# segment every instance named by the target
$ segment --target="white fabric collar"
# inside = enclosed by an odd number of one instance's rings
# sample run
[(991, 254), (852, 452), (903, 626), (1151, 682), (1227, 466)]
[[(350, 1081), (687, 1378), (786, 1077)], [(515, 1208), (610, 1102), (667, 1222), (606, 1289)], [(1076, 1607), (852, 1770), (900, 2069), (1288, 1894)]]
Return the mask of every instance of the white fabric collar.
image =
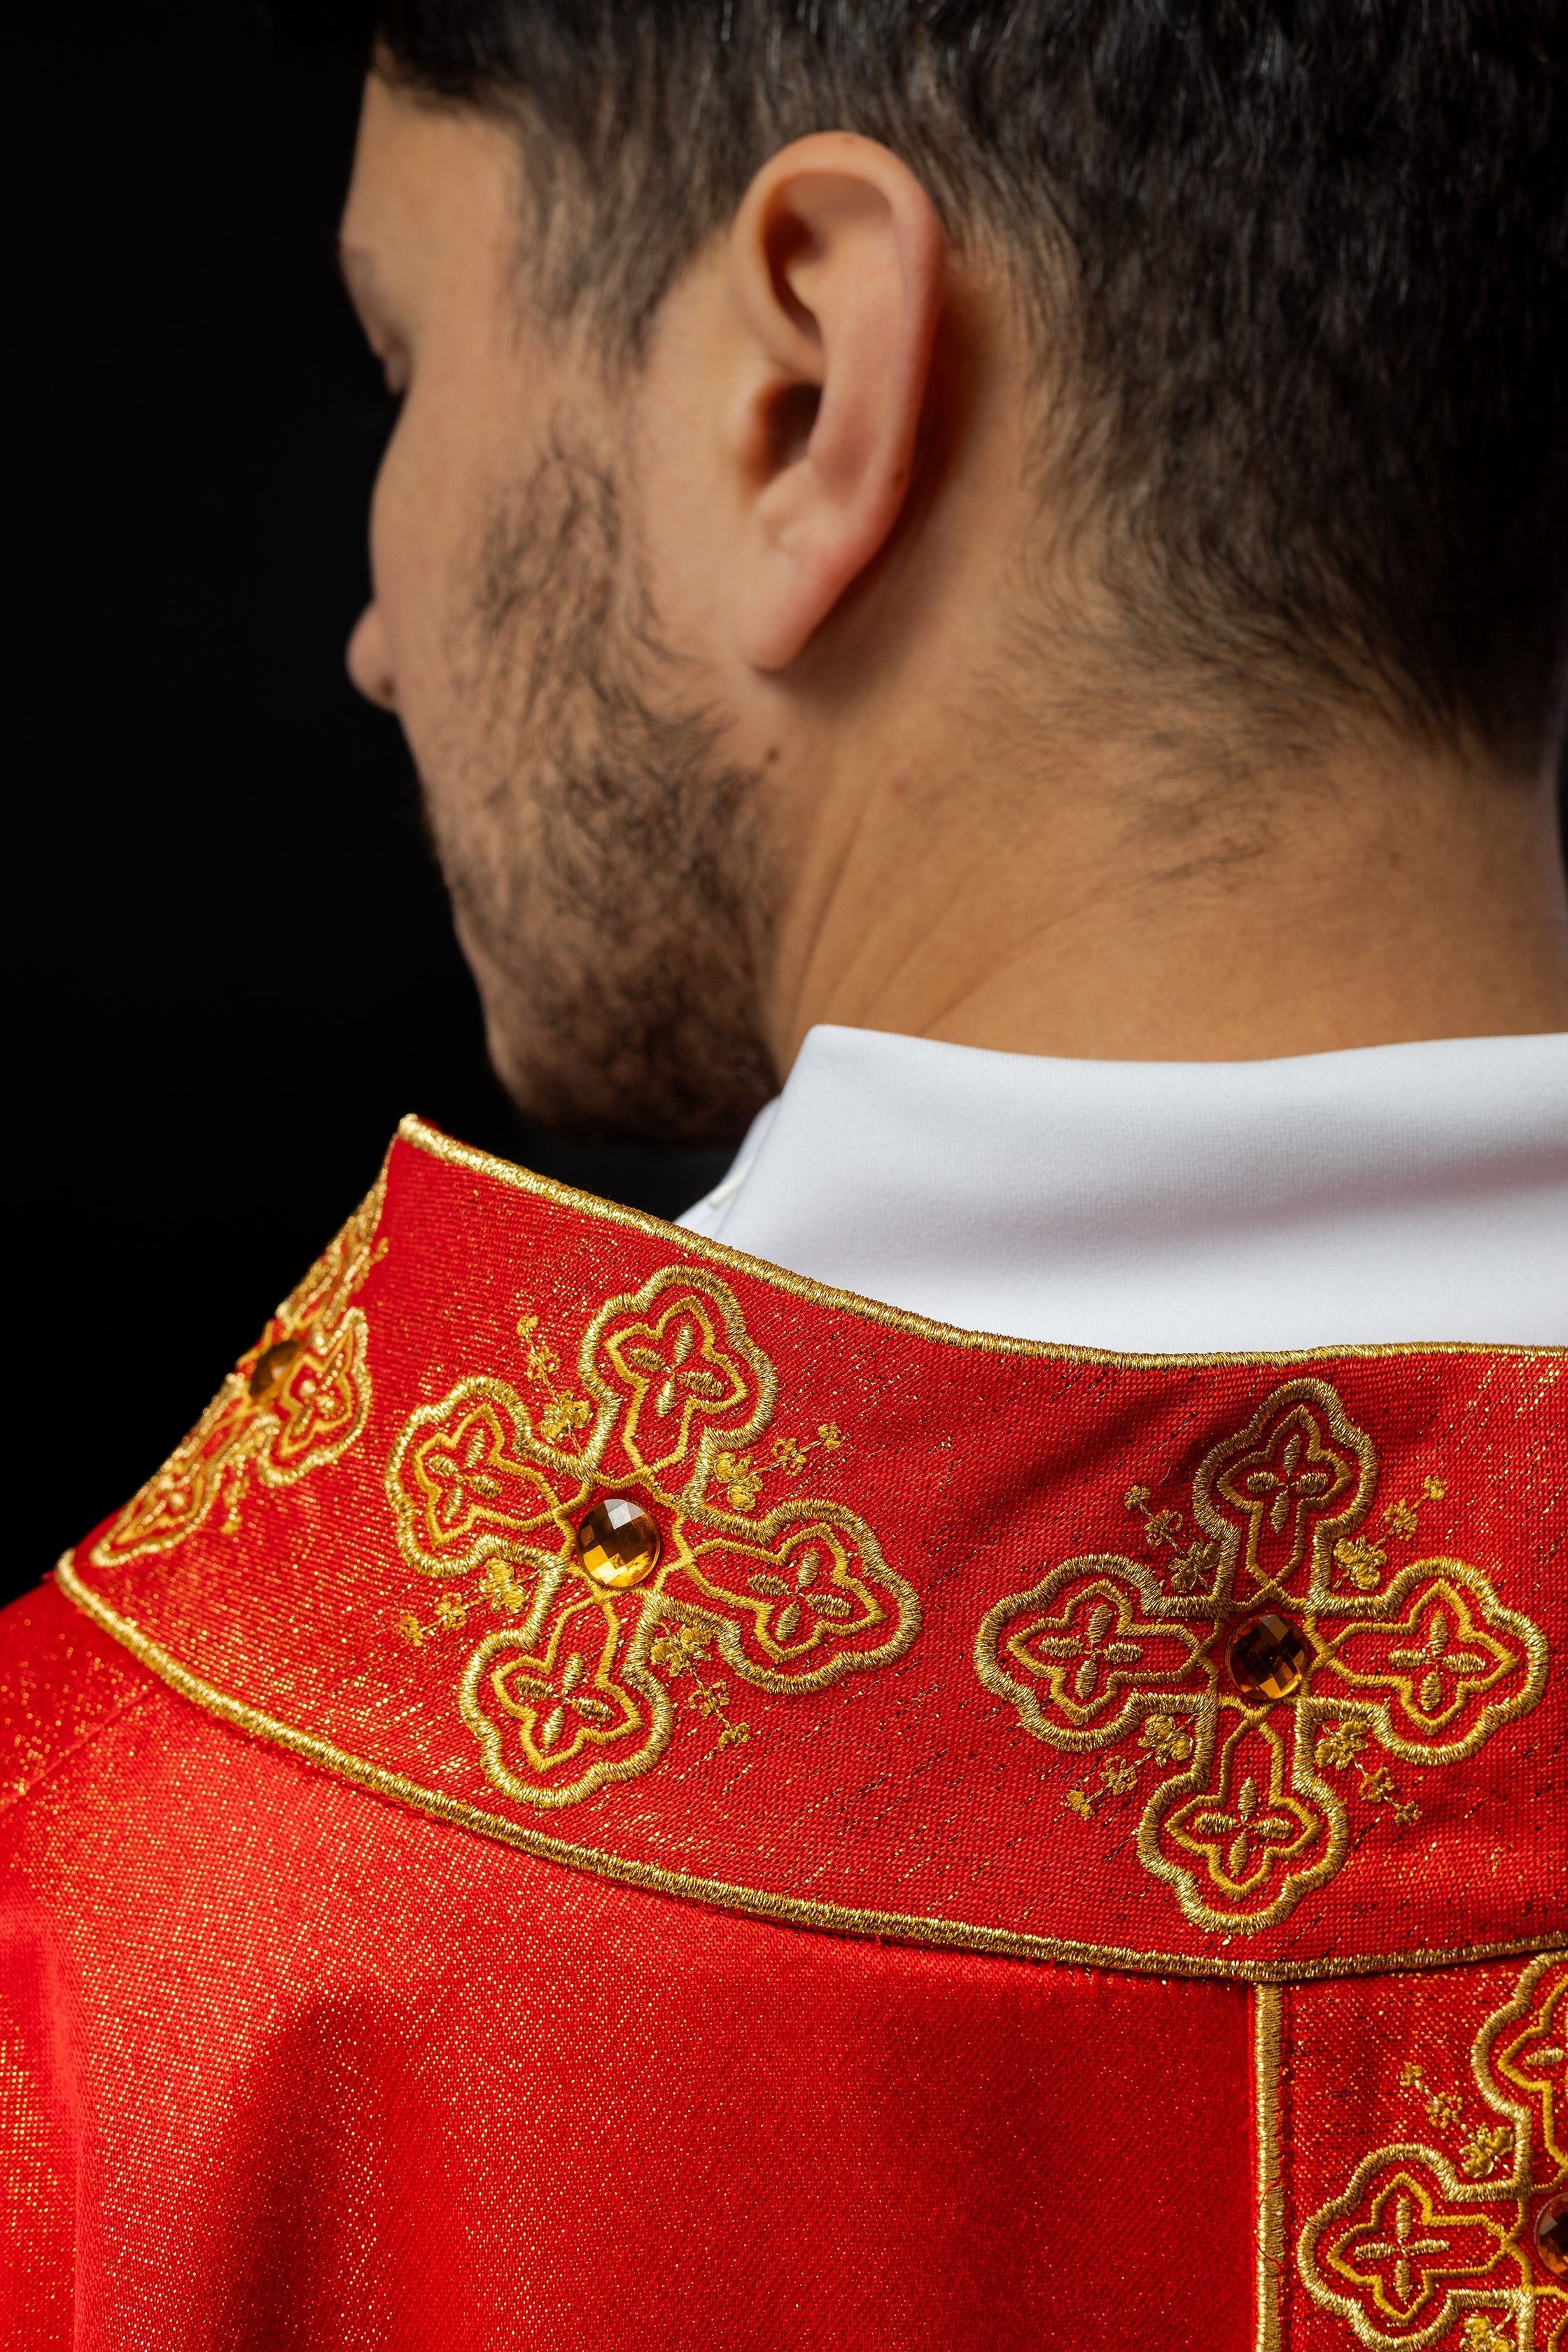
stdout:
[(813, 1278), (961, 1327), (1119, 1349), (1203, 1352), (1440, 1339), (1531, 1344), (1568, 1342), (1568, 1034), (1439, 1041), (1248, 1063), (1113, 1063), (1033, 1058), (845, 1027), (812, 1030), (780, 1097), (758, 1116), (728, 1176), (681, 1221), (695, 1231)]

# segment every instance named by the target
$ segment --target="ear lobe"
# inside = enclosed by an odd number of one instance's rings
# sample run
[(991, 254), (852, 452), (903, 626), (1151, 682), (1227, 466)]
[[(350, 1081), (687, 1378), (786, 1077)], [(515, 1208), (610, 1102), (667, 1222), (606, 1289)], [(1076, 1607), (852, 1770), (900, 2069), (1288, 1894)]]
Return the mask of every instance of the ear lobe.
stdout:
[(947, 243), (932, 203), (914, 176), (888, 149), (852, 134), (821, 134), (795, 142), (771, 159), (748, 192), (731, 234), (731, 283), (759, 365), (746, 395), (741, 437), (744, 528), (736, 618), (742, 653), (755, 668), (778, 671), (795, 659), (889, 539), (904, 506), (925, 399), (942, 289)]

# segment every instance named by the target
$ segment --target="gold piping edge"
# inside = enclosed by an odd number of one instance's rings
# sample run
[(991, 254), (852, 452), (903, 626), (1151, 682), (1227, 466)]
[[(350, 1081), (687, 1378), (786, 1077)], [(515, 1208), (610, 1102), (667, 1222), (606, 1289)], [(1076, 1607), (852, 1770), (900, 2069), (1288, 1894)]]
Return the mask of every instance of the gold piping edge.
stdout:
[(282, 1748), (376, 1795), (549, 1861), (616, 1882), (766, 1920), (859, 1937), (977, 1951), (989, 1955), (1138, 1974), (1216, 1979), (1268, 1985), (1450, 1967), (1487, 1959), (1528, 1956), (1568, 1947), (1568, 1929), (1488, 1944), (1300, 1962), (1252, 1961), (1102, 1947), (940, 1917), (884, 1912), (800, 1898), (669, 1870), (565, 1843), (527, 1824), (515, 1824), (349, 1754), (327, 1740), (289, 1726), (205, 1682), (79, 1580), (68, 1552), (56, 1566), (55, 1577), (68, 1599), (159, 1678), (193, 1704), (268, 1744)]
[(1326, 1360), (1359, 1360), (1443, 1355), (1506, 1357), (1557, 1364), (1568, 1360), (1568, 1346), (1460, 1341), (1321, 1344), (1295, 1349), (1205, 1353), (1139, 1353), (1015, 1338), (953, 1326), (801, 1276), (652, 1215), (584, 1192), (458, 1141), (410, 1112), (399, 1121), (396, 1137), (426, 1155), (610, 1224), (642, 1234), (701, 1262), (743, 1273), (784, 1294), (924, 1339), (978, 1351), (1035, 1359), (1134, 1369), (1200, 1369), (1214, 1366), (1269, 1366), (1321, 1363)]
[(1253, 1990), (1253, 2050), (1256, 2221), (1255, 2226), (1255, 2352), (1282, 2352), (1280, 2294), (1286, 2259), (1279, 2107), (1282, 2000), (1279, 1985), (1260, 1982)]

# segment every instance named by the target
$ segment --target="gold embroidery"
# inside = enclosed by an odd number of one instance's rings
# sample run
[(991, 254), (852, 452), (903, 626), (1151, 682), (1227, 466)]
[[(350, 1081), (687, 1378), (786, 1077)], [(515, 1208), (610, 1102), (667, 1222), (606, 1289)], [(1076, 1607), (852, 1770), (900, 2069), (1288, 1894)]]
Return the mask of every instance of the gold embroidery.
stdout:
[(1184, 1759), (1191, 1755), (1194, 1744), (1192, 1735), (1174, 1717), (1154, 1715), (1146, 1718), (1140, 1736), (1141, 1744), (1148, 1748), (1155, 1763), (1162, 1766)]
[(711, 1635), (688, 1624), (673, 1622), (654, 1644), (650, 1654), (654, 1663), (668, 1669), (673, 1679), (691, 1667), (692, 1661), (702, 1656), (710, 1644)]
[(1100, 1789), (1074, 1790), (1064, 1794), (1062, 1802), (1086, 1821), (1092, 1819), (1095, 1802), (1104, 1795), (1124, 1796), (1137, 1785), (1137, 1771), (1135, 1764), (1122, 1758), (1113, 1758), (1101, 1766), (1100, 1776), (1102, 1785)]
[(1358, 1759), (1370, 1735), (1365, 1722), (1348, 1717), (1330, 1725), (1318, 1738), (1313, 1754), (1320, 1769), (1357, 1769), (1359, 1795), (1369, 1804), (1388, 1804), (1392, 1818), (1401, 1827), (1412, 1827), (1421, 1820), (1422, 1807), (1417, 1800), (1401, 1797), (1395, 1777), (1384, 1766), (1363, 1767)]
[(398, 1619), (396, 1628), (399, 1636), (411, 1646), (419, 1647), (445, 1632), (460, 1628), (467, 1621), (471, 1602), (450, 1593), (443, 1593), (437, 1601), (432, 1623), (424, 1624), (413, 1612), (405, 1612)]
[(1286, 2257), (1285, 2215), (1279, 2142), (1279, 2106), (1281, 1996), (1275, 1987), (1258, 1986), (1253, 1993), (1253, 2095), (1256, 2215), (1255, 2227), (1255, 2352), (1282, 2352), (1279, 2285)]
[(1459, 2169), (1468, 2180), (1480, 2180), (1491, 2174), (1511, 2148), (1512, 2134), (1510, 2127), (1504, 2125), (1489, 2130), (1484, 2126), (1478, 2126), (1460, 2154)]
[(711, 1644), (712, 1633), (689, 1624), (675, 1622), (654, 1645), (651, 1654), (655, 1664), (667, 1665), (671, 1680), (689, 1673), (694, 1686), (689, 1699), (700, 1716), (719, 1718), (719, 1749), (743, 1742), (750, 1738), (750, 1726), (742, 1720), (731, 1720), (728, 1714), (729, 1695), (723, 1684), (705, 1682), (698, 1671), (698, 1662), (704, 1658)]
[(1331, 1724), (1318, 1740), (1315, 1754), (1320, 1768), (1344, 1769), (1353, 1765), (1368, 1737), (1363, 1727), (1350, 1721), (1340, 1721)]
[(367, 1327), (363, 1310), (350, 1303), (386, 1246), (375, 1237), (386, 1185), (384, 1165), (374, 1187), (298, 1286), (281, 1303), (257, 1343), (240, 1360), (191, 1433), (113, 1521), (89, 1556), (95, 1566), (105, 1567), (174, 1549), (207, 1519), (221, 1496), (223, 1533), (237, 1532), (243, 1498), (253, 1475), (270, 1487), (289, 1486), (341, 1459), (363, 1432), (371, 1402)]
[[(518, 1393), (501, 1381), (477, 1376), (458, 1383), (439, 1403), (417, 1410), (400, 1434), (386, 1476), (400, 1552), (409, 1566), (426, 1575), (459, 1577), (494, 1561), (537, 1574), (548, 1569), (571, 1534), (554, 1484), (519, 1440), (519, 1426), (527, 1427), (527, 1412)], [(574, 1500), (587, 1490), (579, 1481)]]
[(541, 1417), (541, 1433), (549, 1443), (559, 1444), (569, 1439), (571, 1433), (583, 1427), (591, 1416), (591, 1410), (585, 1400), (565, 1396), (554, 1399)]
[[(1027, 1728), (1054, 1744), (1077, 1748), (1105, 1744), (1131, 1727), (1155, 1686), (1175, 1691), (1189, 1678), (1200, 1644), (1184, 1625), (1158, 1622), (1161, 1596), (1148, 1573), (1112, 1559), (1068, 1561), (1030, 1591), (1004, 1602), (985, 1619), (977, 1655), (982, 1679), (1013, 1701)], [(997, 1643), (1004, 1634), (1007, 1666), (1023, 1670), (1032, 1679), (1021, 1683), (997, 1661)]]
[(1140, 1513), (1145, 1520), (1145, 1541), (1151, 1549), (1166, 1549), (1173, 1556), (1168, 1566), (1173, 1590), (1181, 1594), (1190, 1594), (1210, 1581), (1219, 1564), (1219, 1545), (1195, 1538), (1188, 1539), (1184, 1513), (1170, 1507), (1155, 1511), (1147, 1487), (1137, 1484), (1129, 1489), (1124, 1498), (1125, 1508)]
[(1567, 1939), (1559, 1929), (1538, 1930), (1527, 1937), (1449, 1948), (1431, 1947), (1305, 1958), (1249, 1959), (1244, 1953), (1197, 1953), (1099, 1945), (935, 1914), (889, 1911), (744, 1885), (628, 1859), (599, 1848), (579, 1845), (378, 1765), (233, 1696), (193, 1671), (81, 1580), (68, 1553), (57, 1563), (55, 1578), (69, 1601), (182, 1697), (249, 1735), (300, 1757), (352, 1784), (532, 1854), (617, 1883), (708, 1904), (752, 1916), (837, 1933), (1079, 1967), (1106, 1967), (1135, 1973), (1271, 1984), (1438, 1968), (1557, 1948)]
[[(1359, 2163), (1344, 2193), (1312, 2216), (1301, 2231), (1296, 2260), (1303, 2284), (1318, 2304), (1344, 2320), (1367, 2352), (1424, 2352), (1460, 2325), (1463, 2351), (1498, 2340), (1507, 2352), (1543, 2352), (1560, 2338), (1568, 2294), (1529, 2253), (1531, 2218), (1565, 2175), (1554, 2110), (1564, 2062), (1563, 2018), (1568, 1968), (1547, 1954), (1526, 1968), (1510, 2000), (1484, 2021), (1472, 2045), (1469, 2069), (1485, 2104), (1506, 2119), (1499, 2127), (1478, 2126), (1454, 2170), (1443, 2152), (1415, 2141), (1377, 2148)], [(1462, 2103), (1450, 2092), (1426, 2095), (1429, 2119), (1446, 2126), (1456, 2121)], [(1406, 2063), (1400, 2075), (1402, 2087), (1426, 2089), (1420, 2066)]]
[[(580, 1581), (535, 1645), (524, 1634), (491, 1633), (472, 1653), (460, 1685), (459, 1709), (479, 1740), (487, 1775), (504, 1793), (543, 1807), (574, 1802), (607, 1782), (637, 1775), (668, 1738), (672, 1708), (667, 1693), (637, 1655), (622, 1655), (626, 1637), (612, 1595), (590, 1595)], [(521, 1780), (513, 1766), (525, 1764), (531, 1777)]]
[(503, 1559), (492, 1558), (486, 1567), (482, 1580), (483, 1588), (493, 1605), (508, 1613), (519, 1613), (527, 1607), (531, 1596), (528, 1589), (519, 1584), (512, 1573), (510, 1564)]
[(732, 1509), (741, 1513), (751, 1512), (760, 1496), (763, 1482), (762, 1474), (746, 1456), (725, 1451), (717, 1455), (715, 1463), (715, 1482), (725, 1493)]
[[(1228, 1935), (1274, 1926), (1341, 1868), (1350, 1843), (1346, 1805), (1325, 1772), (1357, 1769), (1361, 1796), (1410, 1828), (1422, 1810), (1385, 1763), (1361, 1761), (1370, 1740), (1395, 1762), (1435, 1766), (1473, 1754), (1497, 1727), (1533, 1707), (1546, 1684), (1547, 1644), (1531, 1622), (1501, 1605), (1483, 1572), (1458, 1559), (1419, 1559), (1399, 1568), (1373, 1592), (1336, 1580), (1373, 1498), (1378, 1466), (1371, 1438), (1350, 1423), (1337, 1392), (1322, 1380), (1297, 1379), (1267, 1396), (1246, 1426), (1210, 1449), (1193, 1479), (1194, 1538), (1180, 1509), (1155, 1507), (1148, 1486), (1130, 1487), (1124, 1503), (1143, 1517), (1149, 1544), (1202, 1570), (1166, 1593), (1152, 1569), (1117, 1555), (1072, 1558), (990, 1610), (978, 1631), (974, 1656), (980, 1681), (1013, 1706), (1025, 1730), (1056, 1748), (1082, 1753), (1137, 1736), (1132, 1759), (1163, 1772), (1145, 1806), (1135, 1841), (1143, 1866), (1171, 1887), (1192, 1925)], [(1274, 1698), (1238, 1682), (1228, 1663), (1238, 1626), (1265, 1612), (1283, 1619), (1302, 1661), (1298, 1679)], [(1066, 1800), (1087, 1821), (1092, 1806)]]
[(1100, 1767), (1101, 1788), (1085, 1791), (1074, 1790), (1064, 1796), (1063, 1802), (1087, 1821), (1093, 1818), (1094, 1803), (1106, 1793), (1124, 1797), (1137, 1786), (1139, 1764), (1151, 1761), (1157, 1766), (1192, 1754), (1193, 1737), (1172, 1717), (1157, 1716), (1146, 1719), (1140, 1735), (1140, 1744), (1149, 1754), (1112, 1758)]
[(1568, 2167), (1568, 2133), (1564, 2132), (1565, 2070), (1568, 2066), (1568, 1971), (1544, 1965), (1526, 1974), (1515, 2001), (1489, 2020), (1478, 2040), (1471, 2068), (1485, 2098), (1501, 2113), (1522, 2106), (1530, 2115), (1529, 2135), (1542, 2153), (1545, 2169), (1541, 2176), (1554, 2187)]
[(1363, 1535), (1352, 1538), (1341, 1540), (1334, 1546), (1334, 1557), (1352, 1584), (1363, 1591), (1374, 1590), (1387, 1559), (1386, 1549), (1375, 1545)]
[(1331, 1542), (1334, 1531), (1364, 1512), (1377, 1465), (1370, 1441), (1345, 1419), (1337, 1393), (1321, 1382), (1301, 1381), (1274, 1391), (1245, 1430), (1215, 1448), (1200, 1467), (1194, 1488), (1194, 1508), (1201, 1522), (1207, 1523), (1215, 1501), (1228, 1505), (1246, 1520), (1245, 1567), (1254, 1584), (1280, 1592), (1300, 1568), (1316, 1530), (1319, 1543)]
[[(589, 1402), (554, 1385), (553, 1375), (559, 1369), (559, 1357), (543, 1342), (533, 1342), (529, 1349), (527, 1370), (529, 1379), (544, 1388), (549, 1401), (541, 1417), (541, 1433), (551, 1444), (570, 1446), (574, 1433), (586, 1425), (593, 1416)], [(537, 1313), (526, 1312), (519, 1318), (515, 1328), (520, 1339), (528, 1344), (539, 1324)]]
[(740, 1454), (760, 1435), (773, 1414), (775, 1387), (772, 1368), (746, 1336), (738, 1307), (726, 1286), (704, 1274), (671, 1268), (653, 1277), (634, 1297), (612, 1300), (601, 1309), (584, 1338), (579, 1360), (582, 1378), (602, 1410), (591, 1450), (597, 1462), (612, 1440), (630, 1478), (667, 1504), (676, 1502), (676, 1474), (691, 1464), (689, 1476), (678, 1483), (698, 1508), (720, 1451)]
[[(776, 1695), (816, 1690), (902, 1654), (919, 1628), (914, 1591), (886, 1565), (872, 1532), (854, 1513), (828, 1502), (792, 1497), (758, 1519), (709, 1501), (714, 1484), (750, 1504), (742, 1456), (765, 1433), (776, 1403), (773, 1370), (748, 1337), (736, 1300), (714, 1276), (671, 1266), (600, 1309), (580, 1339), (575, 1379), (592, 1403), (585, 1414), (563, 1413), (560, 1355), (530, 1313), (518, 1324), (528, 1381), (547, 1393), (538, 1417), (520, 1390), (489, 1374), (473, 1375), (409, 1417), (394, 1447), (384, 1482), (403, 1558), (424, 1575), (479, 1578), (463, 1608), (485, 1602), (521, 1620), (482, 1639), (462, 1675), (458, 1702), (492, 1784), (521, 1802), (558, 1808), (651, 1768), (667, 1748), (675, 1721), (668, 1684), (685, 1673), (697, 1712), (716, 1721), (721, 1750), (749, 1739), (752, 1727), (730, 1716), (725, 1685), (699, 1675), (693, 1662), (710, 1646), (742, 1682)], [(665, 1517), (658, 1568), (634, 1590), (606, 1592), (589, 1585), (577, 1557), (575, 1525), (604, 1489), (634, 1494)], [(842, 1445), (837, 1424), (821, 1425), (820, 1450)]]
[(1449, 2281), (1468, 2282), (1494, 2270), (1508, 2243), (1505, 2229), (1492, 2214), (1458, 2208), (1445, 2182), (1435, 2185), (1423, 2169), (1403, 2165), (1374, 2181), (1363, 2211), (1328, 2244), (1325, 2254), (1330, 2267), (1361, 2291), (1360, 2300), (1393, 2326), (1407, 2329)]
[(837, 1423), (819, 1423), (815, 1438), (801, 1441), (785, 1436), (776, 1437), (772, 1451), (772, 1465), (789, 1477), (799, 1476), (808, 1465), (809, 1457), (816, 1453), (831, 1454), (840, 1451), (845, 1441)]
[(1215, 1783), (1171, 1808), (1163, 1824), (1166, 1839), (1204, 1863), (1206, 1879), (1221, 1899), (1239, 1906), (1275, 1895), (1279, 1881), (1304, 1875), (1321, 1853), (1325, 1824), (1316, 1807), (1291, 1796), (1285, 1786), (1289, 1764), (1285, 1739), (1266, 1717), (1247, 1715), (1223, 1742)]
[[(1199, 1951), (1108, 1946), (928, 1911), (905, 1913), (738, 1885), (572, 1843), (552, 1832), (368, 1759), (235, 1696), (193, 1669), (81, 1580), (68, 1555), (56, 1569), (60, 1588), (101, 1630), (191, 1704), (353, 1784), (524, 1852), (619, 1883), (775, 1920), (837, 1932), (1083, 1967), (1106, 1967), (1158, 1975), (1279, 1983), (1453, 1965), (1554, 1947), (1564, 1939), (1554, 1926), (1493, 1941), (1308, 1956), (1250, 1957), (1245, 1948)], [(553, 1183), (449, 1139), (409, 1118), (399, 1130), (412, 1150), (618, 1233), (651, 1237), (689, 1268), (736, 1269), (773, 1293), (953, 1349), (1068, 1366), (1170, 1368), (1185, 1373), (1201, 1365), (1294, 1365), (1300, 1352), (1140, 1355), (1011, 1339), (943, 1325), (793, 1276), (644, 1215)], [(1559, 1370), (1562, 1350), (1443, 1343), (1415, 1346), (1347, 1346), (1331, 1351), (1358, 1361), (1480, 1356), (1537, 1381)]]
[(1461, 2341), (1461, 2352), (1513, 2352), (1513, 2347), (1510, 2338), (1500, 2332), (1483, 2314), (1472, 2313), (1467, 2321)]
[(761, 1467), (744, 1453), (727, 1451), (718, 1454), (713, 1465), (713, 1480), (727, 1495), (731, 1508), (743, 1514), (754, 1508), (770, 1469), (794, 1479), (805, 1472), (814, 1453), (833, 1454), (841, 1449), (845, 1441), (837, 1423), (819, 1423), (816, 1438), (803, 1441), (782, 1435), (775, 1438), (767, 1465)]
[(1384, 1511), (1385, 1541), (1379, 1545), (1364, 1533), (1334, 1545), (1334, 1558), (1349, 1584), (1365, 1592), (1376, 1590), (1388, 1561), (1387, 1540), (1393, 1538), (1409, 1539), (1417, 1533), (1422, 1502), (1441, 1500), (1447, 1492), (1445, 1481), (1431, 1474), (1424, 1479), (1415, 1504), (1401, 1497), (1388, 1504)]

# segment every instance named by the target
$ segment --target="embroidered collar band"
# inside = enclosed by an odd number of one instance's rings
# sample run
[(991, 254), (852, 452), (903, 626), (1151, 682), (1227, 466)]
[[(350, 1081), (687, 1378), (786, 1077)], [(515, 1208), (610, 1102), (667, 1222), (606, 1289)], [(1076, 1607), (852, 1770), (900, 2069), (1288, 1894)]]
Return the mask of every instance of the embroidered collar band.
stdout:
[(670, 1895), (809, 1927), (1130, 1970), (1283, 1980), (1540, 1951), (1562, 1940), (1562, 1825), (1546, 1795), (1563, 1748), (1563, 1353), (1550, 1349), (1444, 1346), (1157, 1358), (994, 1339), (845, 1296), (653, 1220), (570, 1192), (406, 1121), (372, 1197), (268, 1327), (163, 1472), (59, 1567), (64, 1591), (118, 1641), (197, 1706), (384, 1798), (575, 1867)]

